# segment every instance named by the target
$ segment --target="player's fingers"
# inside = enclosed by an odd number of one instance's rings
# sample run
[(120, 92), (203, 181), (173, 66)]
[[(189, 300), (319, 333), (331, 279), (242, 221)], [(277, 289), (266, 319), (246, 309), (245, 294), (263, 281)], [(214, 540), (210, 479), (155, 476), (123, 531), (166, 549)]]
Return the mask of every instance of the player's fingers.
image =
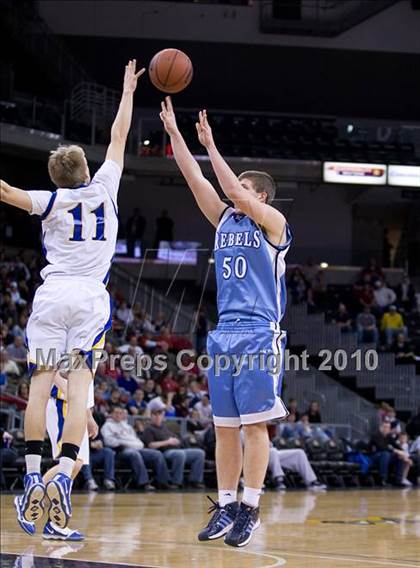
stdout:
[(135, 78), (138, 79), (146, 70), (147, 69), (143, 68), (141, 70), (136, 73)]
[(200, 136), (201, 132), (201, 128), (199, 124), (200, 123), (197, 123), (195, 124), (197, 132)]
[(173, 108), (171, 98), (172, 97), (168, 96), (167, 95), (166, 100), (167, 107), (169, 111), (173, 111)]

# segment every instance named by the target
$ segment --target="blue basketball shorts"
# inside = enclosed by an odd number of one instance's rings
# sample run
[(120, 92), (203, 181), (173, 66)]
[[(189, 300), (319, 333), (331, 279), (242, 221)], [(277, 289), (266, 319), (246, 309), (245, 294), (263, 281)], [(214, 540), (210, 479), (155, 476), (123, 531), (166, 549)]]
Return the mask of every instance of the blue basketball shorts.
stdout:
[(243, 424), (252, 424), (286, 417), (288, 412), (280, 396), (284, 365), (284, 356), (286, 341), (286, 333), (281, 331), (278, 323), (238, 322), (222, 322), (208, 335), (207, 348), (212, 364), (208, 372), (209, 390), (215, 426), (237, 427)]

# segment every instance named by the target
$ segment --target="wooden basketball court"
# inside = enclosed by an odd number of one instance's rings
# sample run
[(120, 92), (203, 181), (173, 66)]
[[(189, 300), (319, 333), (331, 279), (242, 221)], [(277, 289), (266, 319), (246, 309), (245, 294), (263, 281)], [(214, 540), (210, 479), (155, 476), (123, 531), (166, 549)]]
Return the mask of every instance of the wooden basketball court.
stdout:
[(234, 549), (224, 545), (222, 539), (209, 543), (199, 543), (196, 538), (197, 531), (207, 520), (208, 501), (202, 492), (141, 494), (137, 493), (115, 494), (77, 494), (73, 496), (74, 513), (71, 525), (85, 532), (88, 538), (82, 543), (69, 543), (45, 541), (39, 535), (32, 537), (26, 535), (18, 528), (12, 504), (13, 495), (3, 495), (1, 501), (2, 567), (19, 566), (26, 568), (42, 566), (87, 566), (91, 568), (96, 564), (111, 566), (229, 568), (273, 568), (278, 566), (319, 568), (420, 567), (420, 490), (367, 490), (363, 491), (333, 491), (316, 495), (309, 492), (267, 493), (262, 499), (262, 523), (251, 544), (242, 549)]

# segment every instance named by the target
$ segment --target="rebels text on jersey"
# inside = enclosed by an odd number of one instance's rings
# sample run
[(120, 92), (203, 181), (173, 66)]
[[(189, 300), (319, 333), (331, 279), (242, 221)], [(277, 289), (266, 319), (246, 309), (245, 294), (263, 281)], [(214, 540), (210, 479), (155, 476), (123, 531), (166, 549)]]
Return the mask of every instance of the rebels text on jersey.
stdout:
[(217, 298), (219, 317), (219, 321), (249, 320), (275, 322), (280, 322), (284, 314), (286, 301), (285, 268), (285, 257), (291, 242), (291, 233), (288, 224), (286, 228), (286, 242), (280, 246), (276, 246), (270, 243), (262, 229), (249, 217), (236, 211), (231, 208), (227, 208), (222, 217), (216, 232), (214, 251), (217, 285)]

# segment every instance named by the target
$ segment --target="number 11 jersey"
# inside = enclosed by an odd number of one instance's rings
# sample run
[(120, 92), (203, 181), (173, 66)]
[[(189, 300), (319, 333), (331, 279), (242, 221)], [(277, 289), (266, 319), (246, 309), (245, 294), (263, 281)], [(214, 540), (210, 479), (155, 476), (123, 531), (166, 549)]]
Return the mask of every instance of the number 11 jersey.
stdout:
[(28, 191), (32, 204), (32, 214), (40, 215), (42, 222), (42, 242), (44, 254), (48, 263), (41, 273), (43, 279), (52, 274), (74, 277), (89, 277), (106, 284), (108, 280), (112, 260), (115, 250), (118, 228), (117, 196), (122, 171), (117, 163), (111, 160), (106, 160), (97, 172), (89, 184), (75, 189), (59, 188), (53, 193), (46, 191)]

